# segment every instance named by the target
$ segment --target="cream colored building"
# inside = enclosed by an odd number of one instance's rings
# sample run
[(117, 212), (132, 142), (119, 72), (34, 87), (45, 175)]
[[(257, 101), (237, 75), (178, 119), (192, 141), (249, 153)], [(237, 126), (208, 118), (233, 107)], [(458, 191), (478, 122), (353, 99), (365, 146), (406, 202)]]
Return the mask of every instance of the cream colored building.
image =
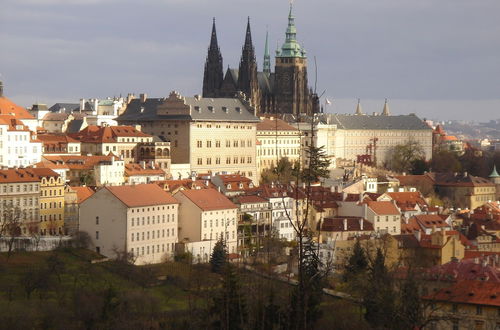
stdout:
[(171, 194), (164, 191), (156, 184), (147, 184), (143, 185), (135, 185), (104, 187), (88, 198), (80, 204), (80, 230), (88, 233), (92, 240), (92, 245), (96, 252), (106, 256), (114, 258), (119, 254), (128, 253), (133, 257), (134, 263), (138, 265), (154, 263), (159, 263), (173, 256), (177, 242), (178, 214), (178, 203)]
[(301, 136), (299, 130), (280, 119), (274, 118), (266, 118), (262, 117), (261, 122), (257, 124), (257, 156), (259, 171), (274, 167), (279, 159), (286, 158), (292, 163), (300, 161), (301, 145)]
[[(33, 233), (38, 233), (39, 229), (39, 209), (40, 187), (41, 178), (29, 169), (7, 169), (5, 170), (0, 170), (0, 213), (2, 217), (0, 221), (7, 221), (17, 223), (19, 231), (15, 234), (28, 236)], [(0, 233), (3, 235), (10, 233)]]
[(195, 262), (208, 262), (214, 246), (218, 239), (223, 239), (229, 253), (237, 253), (237, 236), (238, 214), (238, 206), (233, 203), (221, 193), (214, 189), (207, 189), (181, 190), (173, 195), (180, 202), (179, 217), (179, 241), (184, 243), (186, 247), (186, 252), (190, 252), (193, 256)]
[[(375, 159), (378, 165), (382, 165), (386, 160), (392, 148), (410, 141), (416, 141), (422, 147), (426, 161), (432, 158), (433, 129), (414, 114), (406, 115), (391, 115), (387, 102), (382, 113), (370, 115), (363, 114), (359, 104), (355, 115), (345, 114), (321, 114), (315, 118), (314, 133), (314, 139), (315, 146), (323, 146), (327, 155), (336, 159), (357, 160), (359, 155), (371, 154), (372, 160)], [(303, 133), (305, 147), (310, 144), (310, 119), (308, 123), (302, 123), (298, 126)]]
[(117, 118), (118, 123), (126, 125), (141, 125), (142, 131), (148, 134), (163, 137), (170, 142), (172, 164), (191, 164), (191, 170), (200, 173), (238, 173), (251, 179), (257, 185), (259, 181), (256, 148), (256, 126), (259, 120), (254, 114), (254, 109), (244, 100), (236, 98), (219, 98), (215, 99), (196, 97), (184, 97), (176, 92), (172, 92), (168, 98), (148, 98), (144, 95), (138, 99), (131, 100), (123, 114)]

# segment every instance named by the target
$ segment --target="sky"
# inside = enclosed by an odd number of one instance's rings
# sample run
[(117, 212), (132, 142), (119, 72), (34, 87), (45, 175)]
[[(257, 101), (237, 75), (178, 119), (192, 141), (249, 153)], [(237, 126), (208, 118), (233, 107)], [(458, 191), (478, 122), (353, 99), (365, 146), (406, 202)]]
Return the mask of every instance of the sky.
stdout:
[[(0, 80), (4, 81), (4, 94), (20, 105), (28, 106), (34, 103), (77, 102), (81, 98), (102, 98), (143, 92), (152, 97), (165, 97), (174, 89), (184, 95), (201, 94), (203, 68), (210, 37), (212, 17), (216, 17), (218, 38), (225, 66), (237, 67), (245, 35), (246, 21), (249, 16), (259, 69), (261, 69), (266, 30), (273, 50), (284, 41), (289, 4), (286, 0), (1, 0), (0, 15)], [(380, 112), (387, 97), (393, 114), (415, 113), (424, 119), (460, 119), (481, 121), (500, 119), (500, 0), (296, 0), (293, 5), (299, 43), (306, 49), (309, 62), (309, 83), (314, 87), (315, 76), (314, 57), (317, 64), (317, 91), (333, 103), (326, 108), (328, 112), (353, 113), (359, 97), (366, 113)]]

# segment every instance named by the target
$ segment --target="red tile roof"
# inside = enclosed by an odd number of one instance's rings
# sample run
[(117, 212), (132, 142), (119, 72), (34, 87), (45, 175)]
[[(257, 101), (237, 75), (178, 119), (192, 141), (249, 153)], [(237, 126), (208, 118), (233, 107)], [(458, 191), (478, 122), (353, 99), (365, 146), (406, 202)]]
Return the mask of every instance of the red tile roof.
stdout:
[(14, 169), (0, 170), (0, 183), (5, 183), (28, 182), (38, 182), (44, 177), (58, 177), (59, 175), (50, 169), (46, 168), (17, 168), (19, 169)]
[(79, 204), (91, 196), (95, 193), (95, 191), (89, 187), (85, 186), (81, 186), (83, 187), (69, 187), (76, 192), (77, 196), (77, 203)]
[(280, 119), (274, 119), (272, 120), (268, 118), (261, 118), (261, 122), (257, 123), (257, 131), (267, 131), (271, 130), (286, 131), (284, 130), (291, 131), (295, 131), (299, 133), (298, 129), (290, 125), (284, 121)]
[(395, 201), (398, 207), (403, 210), (413, 210), (419, 204), (420, 208), (429, 207), (420, 192), (390, 192), (386, 194)]
[(178, 192), (177, 194), (183, 194), (197, 206), (204, 211), (216, 210), (233, 209), (239, 208), (233, 203), (225, 196), (217, 190), (209, 188), (210, 189), (187, 190), (183, 190)]
[(500, 283), (479, 281), (467, 280), (458, 282), (449, 287), (440, 290), (434, 294), (423, 297), (424, 300), (439, 301), (443, 301), (449, 303), (454, 303), (478, 305), (500, 307)]
[[(90, 156), (69, 155), (65, 155), (61, 156), (42, 156), (42, 162), (36, 165), (51, 168), (67, 168), (71, 170), (90, 170), (100, 163), (105, 162), (111, 162), (113, 156)], [(115, 156), (115, 160), (119, 160), (119, 158)]]
[(377, 215), (400, 215), (400, 213), (396, 206), (390, 201), (369, 201), (367, 204), (369, 208), (373, 210)]
[(460, 261), (454, 260), (442, 265), (438, 265), (430, 268), (422, 272), (423, 277), (428, 280), (452, 281), (475, 280), (489, 281), (494, 282), (498, 285), (500, 285), (500, 269), (492, 266), (486, 263), (482, 263), (478, 260), (472, 259), (464, 259)]
[(0, 124), (4, 125), (8, 125), (8, 131), (29, 131), (29, 130), (28, 126), (24, 125), (24, 123), (20, 120), (14, 116), (10, 115), (0, 115)]
[(234, 198), (234, 201), (239, 204), (254, 203), (265, 203), (269, 202), (265, 198), (255, 195), (243, 195)]
[(165, 176), (166, 174), (164, 170), (163, 170), (158, 166), (157, 165), (145, 164), (143, 168), (142, 164), (130, 163), (125, 165), (125, 175), (130, 177), (131, 176), (139, 176), (158, 175)]
[(11, 115), (15, 117), (17, 119), (35, 119), (26, 109), (22, 107), (17, 105), (5, 96), (1, 96), (3, 97), (0, 97), (0, 115)]
[[(321, 230), (329, 232), (359, 231), (374, 231), (373, 224), (364, 219), (360, 217), (349, 217), (328, 217), (323, 220)], [(344, 220), (347, 220), (347, 230), (345, 230), (344, 224)], [(363, 224), (363, 229), (361, 230), (361, 226), (360, 224), (361, 220)]]
[(153, 136), (144, 133), (131, 126), (106, 126), (104, 127), (100, 126), (90, 125), (81, 131), (76, 133), (70, 134), (70, 136), (82, 142), (89, 143), (114, 143), (118, 142), (118, 137), (151, 137)]
[(161, 187), (166, 191), (172, 192), (178, 188), (191, 189), (203, 189), (215, 187), (210, 181), (206, 180), (197, 180), (193, 181), (190, 179), (183, 179), (179, 180), (163, 180), (153, 182)]
[(416, 215), (412, 217), (416, 219), (419, 224), (422, 228), (432, 228), (434, 227), (439, 228), (446, 227), (450, 227), (450, 225), (444, 221), (444, 220), (440, 215), (432, 214), (423, 214), (419, 215)]
[(107, 186), (102, 189), (106, 189), (127, 206), (132, 207), (149, 206), (171, 204), (177, 204), (179, 203), (170, 193), (166, 192), (157, 185), (155, 184), (140, 184), (138, 185), (110, 186)]

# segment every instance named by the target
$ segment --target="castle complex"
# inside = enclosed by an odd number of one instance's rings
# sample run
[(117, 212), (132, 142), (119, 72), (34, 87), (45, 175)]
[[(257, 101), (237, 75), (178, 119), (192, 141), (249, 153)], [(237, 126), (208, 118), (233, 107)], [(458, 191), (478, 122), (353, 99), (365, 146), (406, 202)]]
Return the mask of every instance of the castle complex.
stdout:
[(266, 113), (291, 114), (295, 115), (317, 113), (319, 108), (319, 99), (308, 86), (306, 51), (298, 44), (296, 37), (296, 29), (291, 5), (290, 7), (286, 39), (281, 48), (276, 50), (275, 61), (275, 70), (271, 73), (271, 60), (267, 35), (266, 40), (262, 73), (258, 72), (255, 53), (251, 35), (250, 21), (248, 20), (244, 45), (243, 45), (239, 68), (235, 69), (228, 68), (224, 76), (223, 71), (223, 59), (218, 45), (215, 21), (213, 22), (211, 38), (204, 70), (203, 85), (203, 98), (231, 98), (243, 93), (257, 112), (262, 114)]

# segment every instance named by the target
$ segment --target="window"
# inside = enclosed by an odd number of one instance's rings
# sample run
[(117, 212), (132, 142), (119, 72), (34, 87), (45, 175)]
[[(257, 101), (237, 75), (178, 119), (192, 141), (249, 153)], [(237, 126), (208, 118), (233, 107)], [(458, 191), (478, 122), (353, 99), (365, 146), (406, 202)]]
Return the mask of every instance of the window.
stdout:
[(221, 146), (220, 141), (221, 140), (216, 140), (215, 144), (216, 148), (220, 148), (220, 144)]
[(211, 142), (213, 141), (207, 140), (206, 142), (206, 146), (207, 148), (211, 148), (212, 147), (212, 143)]
[(220, 164), (220, 157), (216, 157), (215, 162), (216, 164)]
[(96, 225), (99, 225), (99, 216), (96, 216)]
[(197, 147), (200, 148), (202, 147), (202, 141), (201, 140), (197, 140)]
[(238, 140), (234, 140), (233, 143), (233, 147), (238, 147)]
[(96, 231), (95, 234), (96, 240), (100, 239), (99, 238), (99, 231)]
[(230, 140), (226, 140), (226, 148), (232, 147), (231, 146)]
[(211, 165), (211, 158), (207, 158), (206, 160), (206, 164), (209, 165)]
[(202, 158), (198, 158), (197, 161), (197, 165), (202, 165)]
[(476, 306), (476, 315), (482, 315), (482, 306)]

